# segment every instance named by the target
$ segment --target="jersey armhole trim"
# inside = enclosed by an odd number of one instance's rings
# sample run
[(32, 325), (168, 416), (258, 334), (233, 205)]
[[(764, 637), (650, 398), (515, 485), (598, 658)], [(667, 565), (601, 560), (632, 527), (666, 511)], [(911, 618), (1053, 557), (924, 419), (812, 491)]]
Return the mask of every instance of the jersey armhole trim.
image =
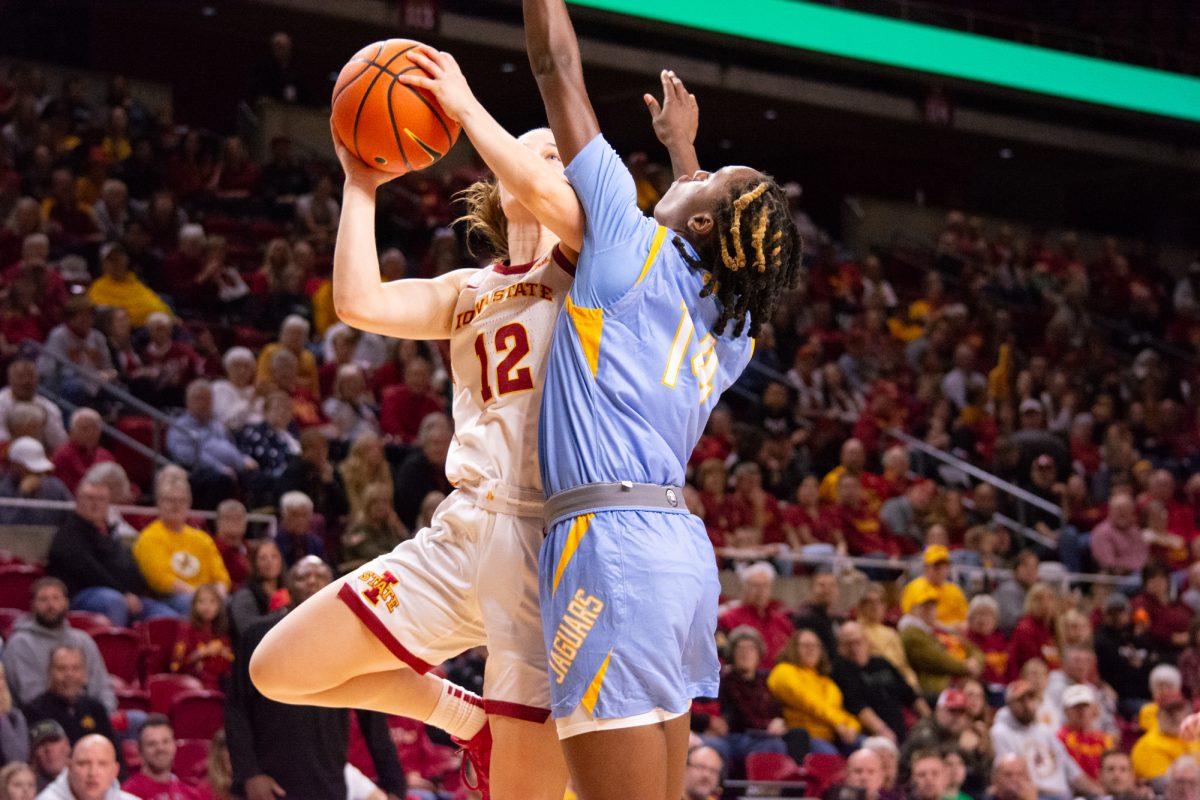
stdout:
[(552, 249), (551, 253), (552, 261), (557, 265), (573, 279), (576, 273), (576, 267), (563, 253), (557, 243)]

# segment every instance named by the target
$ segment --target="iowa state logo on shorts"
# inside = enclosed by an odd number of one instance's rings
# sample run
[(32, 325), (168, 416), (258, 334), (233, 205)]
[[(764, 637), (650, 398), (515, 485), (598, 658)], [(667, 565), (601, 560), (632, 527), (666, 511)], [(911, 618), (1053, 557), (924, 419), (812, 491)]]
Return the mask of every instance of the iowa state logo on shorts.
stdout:
[(367, 588), (360, 590), (360, 594), (373, 606), (377, 606), (382, 601), (387, 612), (392, 612), (398, 605), (398, 599), (392, 587), (398, 584), (398, 578), (388, 570), (381, 575), (368, 570), (359, 575), (359, 580), (367, 584)]

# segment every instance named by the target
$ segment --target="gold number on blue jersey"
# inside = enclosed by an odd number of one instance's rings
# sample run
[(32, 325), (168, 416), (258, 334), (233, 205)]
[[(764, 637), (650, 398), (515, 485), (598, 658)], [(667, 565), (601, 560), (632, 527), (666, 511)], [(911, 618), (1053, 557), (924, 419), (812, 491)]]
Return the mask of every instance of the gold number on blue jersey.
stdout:
[[(670, 351), (661, 383), (671, 388), (675, 388), (684, 361), (687, 356), (695, 330), (686, 302), (681, 300), (681, 318)], [(703, 403), (713, 391), (713, 380), (718, 368), (718, 358), (715, 348), (716, 339), (709, 333), (699, 344), (699, 352), (691, 361), (691, 368), (699, 383), (700, 395), (699, 401)]]

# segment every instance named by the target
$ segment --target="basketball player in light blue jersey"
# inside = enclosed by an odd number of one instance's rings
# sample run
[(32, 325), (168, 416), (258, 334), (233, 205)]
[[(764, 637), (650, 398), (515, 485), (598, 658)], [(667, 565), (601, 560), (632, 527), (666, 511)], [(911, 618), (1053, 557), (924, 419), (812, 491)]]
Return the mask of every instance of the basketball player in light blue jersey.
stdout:
[(546, 491), (547, 536), (539, 557), (541, 608), (551, 679), (552, 713), (581, 800), (678, 800), (682, 793), (691, 699), (717, 695), (719, 672), (714, 637), (719, 586), (711, 547), (701, 520), (687, 513), (682, 492), (686, 462), (715, 403), (751, 360), (754, 335), (797, 275), (801, 247), (782, 188), (762, 172), (739, 166), (678, 177), (649, 219), (637, 209), (634, 179), (601, 134), (583, 82), (577, 43), (563, 0), (523, 0), (528, 53), (567, 174), (587, 217), (576, 277), (554, 331), (539, 425), (541, 480)]

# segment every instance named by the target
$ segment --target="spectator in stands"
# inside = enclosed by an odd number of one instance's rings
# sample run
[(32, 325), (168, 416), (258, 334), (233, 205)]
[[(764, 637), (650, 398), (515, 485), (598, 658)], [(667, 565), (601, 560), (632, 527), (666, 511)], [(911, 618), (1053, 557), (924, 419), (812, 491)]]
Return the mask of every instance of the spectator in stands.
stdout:
[(82, 737), (72, 749), (67, 767), (39, 796), (42, 800), (139, 800), (136, 796), (120, 789), (117, 780), (121, 767), (117, 757), (117, 750), (110, 740), (98, 733)]
[(297, 425), (302, 429), (324, 423), (318, 397), (299, 379), (298, 370), (299, 361), (291, 350), (281, 349), (272, 354), (268, 367), (268, 381), (264, 384), (260, 384), (260, 392), (265, 393), (275, 390), (280, 390), (289, 394), (293, 403), (293, 415)]
[(85, 477), (78, 489), (75, 509), (55, 535), (49, 550), (47, 573), (61, 580), (66, 587), (72, 609), (103, 614), (118, 627), (128, 627), (131, 620), (178, 615), (171, 607), (149, 596), (148, 588), (128, 548), (116, 538), (109, 514), (110, 491), (107, 485), (93, 477)]
[(111, 452), (100, 446), (102, 430), (102, 419), (94, 409), (84, 407), (75, 410), (71, 416), (69, 440), (55, 451), (52, 459), (55, 467), (55, 474), (73, 493), (88, 470), (96, 463), (110, 462), (116, 460)]
[(1054, 629), (1057, 599), (1054, 589), (1047, 584), (1037, 583), (1029, 589), (1025, 599), (1024, 613), (1012, 632), (1009, 653), (1009, 679), (1015, 679), (1022, 665), (1029, 660), (1036, 658), (1043, 660), (1051, 670), (1057, 668), (1061, 660)]
[(0, 758), (6, 763), (14, 761), (27, 761), (29, 757), (29, 732), (26, 719), (21, 709), (15, 704), (6, 680), (3, 665), (0, 665)]
[(789, 728), (802, 728), (809, 734), (811, 751), (816, 753), (837, 754), (840, 749), (855, 745), (861, 739), (861, 726), (856, 717), (845, 709), (842, 692), (829, 676), (830, 662), (819, 637), (812, 630), (800, 629), (792, 637), (779, 656), (778, 663), (771, 671), (767, 681), (768, 688), (781, 701), (784, 718)]
[(760, 633), (765, 649), (761, 665), (766, 669), (773, 667), (778, 654), (787, 643), (794, 631), (793, 622), (782, 603), (773, 597), (776, 573), (773, 567), (765, 562), (758, 562), (742, 570), (740, 574), (742, 592), (740, 601), (730, 607), (720, 615), (718, 622), (720, 628), (728, 632), (741, 626), (748, 626)]
[(238, 450), (228, 430), (213, 417), (213, 394), (211, 385), (207, 380), (199, 379), (188, 385), (186, 411), (174, 420), (167, 433), (167, 449), (173, 460), (190, 471), (190, 478), (202, 508), (214, 507), (219, 501), (233, 494), (240, 474), (256, 471), (258, 466), (254, 459)]
[(110, 531), (120, 541), (130, 542), (137, 537), (138, 530), (125, 520), (115, 504), (130, 503), (135, 499), (127, 476), (123, 467), (118, 462), (101, 462), (90, 468), (80, 483), (96, 482), (108, 487), (109, 506), (108, 521)]
[[(52, 474), (54, 467), (47, 457), (41, 441), (28, 437), (20, 437), (12, 442), (8, 449), (9, 470), (0, 475), (0, 498), (46, 501), (69, 502), (73, 499), (71, 493), (63, 483)], [(0, 510), (0, 523), (50, 526), (55, 527), (62, 524), (68, 512), (55, 508), (24, 508), (4, 505)]]
[(46, 690), (26, 703), (24, 709), (27, 718), (36, 723), (49, 718), (60, 724), (73, 745), (88, 733), (99, 733), (115, 744), (117, 740), (107, 709), (100, 699), (87, 693), (86, 657), (83, 649), (70, 645), (58, 645), (50, 653)]
[(846, 761), (845, 778), (841, 785), (833, 787), (825, 794), (826, 800), (839, 800), (843, 798), (859, 798), (859, 800), (877, 800), (894, 796), (889, 792), (885, 792), (884, 785), (885, 772), (882, 758), (874, 751), (864, 747), (851, 754)]
[(219, 504), (216, 513), (214, 540), (230, 578), (231, 591), (236, 591), (246, 580), (250, 571), (249, 554), (245, 543), (245, 539), (248, 525), (246, 508), (240, 501), (229, 499)]
[(1137, 715), (1137, 723), (1144, 733), (1154, 730), (1157, 726), (1157, 718), (1160, 700), (1181, 693), (1182, 683), (1182, 675), (1179, 669), (1170, 664), (1165, 663), (1157, 665), (1149, 672), (1149, 692), (1151, 701), (1142, 706)]
[(127, 312), (134, 327), (141, 327), (145, 325), (149, 316), (154, 313), (169, 314), (170, 310), (164, 301), (148, 287), (131, 271), (129, 257), (124, 245), (116, 241), (110, 241), (100, 247), (101, 276), (95, 279), (88, 288), (87, 296), (96, 306), (122, 308)]
[(209, 753), (206, 763), (206, 774), (196, 787), (201, 794), (201, 800), (235, 800), (231, 790), (233, 778), (231, 760), (228, 747), (225, 730), (220, 728), (214, 735), (210, 745)]
[(37, 792), (36, 775), (28, 763), (12, 761), (0, 768), (0, 797), (4, 800), (35, 800)]
[(8, 413), (16, 403), (33, 403), (45, 411), (45, 421), (43, 429), (43, 440), (47, 449), (52, 452), (63, 445), (69, 438), (63, 424), (61, 411), (55, 403), (39, 393), (39, 378), (37, 368), (34, 362), (28, 359), (18, 358), (10, 363), (7, 370), (8, 385), (0, 390), (0, 440), (8, 440), (14, 438), (8, 431), (5, 423)]
[(259, 467), (245, 476), (247, 502), (253, 507), (269, 505), (275, 496), (278, 481), (292, 458), (300, 453), (300, 445), (289, 429), (292, 423), (292, 400), (284, 391), (272, 391), (263, 399), (263, 421), (243, 427), (236, 435), (236, 444), (241, 453)]
[[(422, 501), (431, 492), (437, 491), (447, 494), (452, 490), (445, 477), (445, 462), (453, 431), (451, 422), (443, 413), (428, 415), (421, 423), (416, 442), (417, 446), (397, 468), (394, 485), (404, 490), (393, 494), (396, 511), (402, 522), (411, 530), (419, 530), (416, 524)], [(352, 511), (355, 505), (349, 481), (345, 481)]]
[(88, 634), (67, 624), (68, 600), (65, 585), (55, 577), (44, 577), (35, 582), (32, 591), (32, 613), (16, 621), (5, 645), (2, 656), (8, 683), (17, 703), (26, 705), (46, 690), (51, 653), (59, 646), (66, 646), (84, 652), (86, 661), (86, 686), (88, 694), (100, 699), (109, 712), (116, 711), (117, 705), (104, 663), (94, 641)]
[(49, 326), (57, 325), (61, 320), (68, 298), (66, 285), (58, 271), (49, 264), (50, 240), (44, 233), (34, 232), (24, 237), (21, 247), (21, 260), (5, 269), (4, 282), (10, 286), (24, 279), (33, 287), (32, 300)]
[(351, 515), (359, 515), (366, 505), (366, 490), (374, 486), (382, 487), (390, 502), (395, 492), (390, 466), (384, 455), (383, 440), (373, 433), (361, 433), (350, 447), (350, 453), (337, 467), (337, 474), (341, 477)]
[(325, 400), (322, 408), (325, 415), (336, 429), (336, 438), (344, 442), (352, 442), (363, 433), (380, 433), (381, 431), (373, 396), (368, 389), (363, 369), (354, 363), (339, 366), (333, 389), (332, 395)]
[(1131, 760), (1128, 754), (1120, 750), (1112, 749), (1101, 755), (1099, 780), (1104, 792), (1102, 796), (1106, 800), (1153, 800), (1155, 794), (1148, 786), (1136, 784)]
[(972, 723), (968, 714), (968, 699), (960, 689), (946, 689), (939, 695), (932, 714), (918, 721), (909, 732), (900, 755), (900, 770), (905, 778), (910, 774), (913, 755), (925, 750), (944, 750), (957, 747), (966, 757), (968, 776), (967, 781), (968, 787), (980, 787), (986, 780), (986, 761), (990, 754), (985, 730), (981, 732)]
[(30, 438), (42, 443), (45, 448), (45, 431), (46, 413), (41, 407), (33, 403), (20, 402), (13, 405), (8, 411), (5, 421), (10, 439), (0, 445), (0, 462), (7, 462), (7, 451), (12, 442), (23, 437)]
[(1103, 571), (1110, 574), (1123, 575), (1137, 574), (1145, 567), (1149, 554), (1149, 548), (1142, 532), (1133, 498), (1122, 492), (1113, 496), (1109, 503), (1107, 517), (1094, 528), (1091, 534), (1091, 549), (1093, 558)]
[(307, 348), (310, 331), (310, 323), (302, 317), (292, 315), (285, 318), (281, 324), (278, 341), (265, 346), (259, 354), (257, 372), (257, 382), (259, 389), (263, 391), (274, 383), (271, 367), (271, 360), (275, 353), (284, 350), (292, 353), (297, 359), (297, 383), (314, 396), (319, 396), (318, 370), (315, 356)]
[(186, 387), (203, 373), (202, 359), (192, 347), (174, 338), (175, 321), (168, 313), (154, 312), (147, 316), (146, 327), (149, 338), (141, 354), (141, 359), (144, 365), (144, 374), (153, 379), (153, 404), (163, 407), (178, 407), (184, 400)]
[(880, 508), (879, 516), (882, 523), (894, 534), (909, 539), (911, 547), (920, 548), (925, 545), (926, 517), (931, 509), (937, 494), (937, 486), (931, 481), (919, 481), (911, 485), (899, 496), (886, 500)]
[(930, 586), (912, 596), (911, 610), (902, 617), (898, 625), (908, 661), (916, 673), (921, 690), (928, 695), (939, 694), (955, 679), (967, 676), (976, 677), (982, 674), (982, 656), (974, 645), (963, 639), (944, 633), (939, 634), (936, 624), (938, 595)]
[(40, 793), (61, 774), (66, 770), (71, 754), (71, 745), (61, 725), (53, 720), (45, 720), (30, 725), (30, 762), (35, 771), (37, 789)]
[(275, 205), (273, 216), (283, 219), (290, 219), (293, 215), (292, 211), (297, 197), (306, 191), (309, 185), (309, 179), (304, 169), (295, 157), (292, 147), (292, 140), (284, 135), (276, 135), (269, 141), (270, 159), (262, 168), (262, 185), (264, 196)]
[[(117, 375), (104, 334), (94, 328), (95, 307), (87, 297), (73, 295), (65, 305), (64, 322), (53, 329), (47, 338), (37, 368), (44, 385), (74, 405), (97, 406), (102, 385), (115, 382)], [(74, 369), (66, 365), (73, 365), (81, 369)]]
[(911, 789), (906, 796), (911, 800), (944, 800), (948, 791), (949, 785), (947, 772), (941, 753), (935, 749), (913, 753), (911, 764)]
[(1076, 684), (1067, 688), (1063, 695), (1064, 724), (1058, 732), (1058, 737), (1072, 758), (1089, 777), (1099, 780), (1102, 755), (1114, 747), (1113, 737), (1095, 727), (1100, 713), (1095, 690), (1086, 684)]
[(315, 516), (312, 500), (300, 492), (289, 492), (281, 497), (279, 534), (276, 539), (285, 562), (290, 566), (296, 563), (305, 556), (314, 556), (325, 560), (324, 538), (319, 531), (320, 526), (319, 521)]
[(1170, 570), (1160, 562), (1149, 562), (1142, 571), (1141, 593), (1133, 598), (1133, 612), (1144, 611), (1149, 620), (1149, 636), (1153, 647), (1165, 658), (1175, 658), (1188, 643), (1188, 630), (1193, 614), (1189, 607), (1171, 597)]
[(411, 533), (400, 521), (391, 503), (391, 493), (386, 485), (373, 483), (364, 491), (364, 505), (342, 537), (342, 562), (339, 566), (339, 571), (344, 573), (357, 568), (372, 559), (390, 552), (403, 541), (411, 537)]
[(845, 441), (841, 448), (839, 465), (824, 476), (820, 485), (820, 497), (823, 503), (832, 503), (836, 501), (838, 479), (844, 474), (849, 474), (859, 478), (865, 470), (866, 460), (866, 451), (861, 441), (852, 438)]
[[(309, 428), (301, 431), (299, 436), (300, 454), (291, 460), (278, 482), (279, 495), (291, 491), (300, 491), (313, 499), (315, 507), (320, 508), (330, 521), (338, 520), (348, 512), (347, 492), (329, 460), (329, 442), (318, 428)], [(386, 486), (390, 505), (392, 488), (391, 474), (382, 456), (382, 447), (377, 437), (372, 444), (368, 438), (363, 446), (369, 450), (379, 443), (379, 463), (386, 472), (386, 479), (373, 481), (367, 480), (360, 486), (356, 484), (357, 491), (363, 491), (366, 484), (374, 482)], [(361, 451), (355, 461), (360, 467), (348, 471), (358, 479), (367, 474), (376, 475), (381, 474), (377, 467), (358, 473), (368, 456)], [(346, 480), (347, 472), (342, 471), (342, 478)], [(354, 458), (353, 446), (350, 455)], [(369, 457), (374, 459), (374, 452)]]
[(312, 191), (297, 197), (295, 205), (296, 219), (303, 235), (310, 239), (318, 250), (326, 251), (331, 245), (336, 234), (340, 213), (340, 206), (333, 196), (333, 184), (329, 175), (320, 175), (313, 184)]
[[(228, 201), (243, 201), (249, 199), (257, 191), (261, 178), (260, 168), (251, 159), (242, 139), (237, 136), (230, 136), (225, 139), (221, 159), (209, 185), (218, 199)], [(245, 205), (227, 205), (231, 208), (245, 208)]]
[(180, 779), (173, 771), (177, 747), (174, 731), (168, 718), (162, 714), (150, 714), (138, 731), (137, 742), (141, 763), (140, 771), (125, 781), (121, 789), (143, 800), (201, 800), (201, 795), (197, 789)]
[(259, 301), (259, 311), (262, 327), (277, 328), (287, 319), (293, 317), (303, 320), (311, 325), (313, 314), (312, 303), (306, 291), (306, 275), (298, 263), (292, 263), (285, 268), (280, 281), (273, 287), (268, 295)]
[(964, 630), (967, 619), (968, 604), (962, 590), (955, 584), (948, 580), (950, 573), (950, 560), (948, 548), (942, 545), (930, 545), (924, 549), (923, 560), (923, 575), (906, 585), (901, 598), (901, 610), (905, 613), (909, 613), (915, 604), (916, 598), (925, 596), (931, 593), (937, 598), (937, 624), (951, 631), (960, 632)]
[(976, 595), (971, 601), (968, 608), (966, 637), (979, 649), (984, 661), (984, 670), (981, 678), (991, 691), (998, 691), (1007, 680), (1008, 670), (1008, 642), (1005, 636), (997, 630), (999, 608), (994, 598), (988, 595)]
[(1134, 772), (1138, 779), (1152, 781), (1165, 776), (1172, 763), (1182, 755), (1200, 756), (1200, 742), (1186, 741), (1180, 737), (1180, 726), (1191, 710), (1190, 706), (1180, 693), (1160, 697), (1158, 705), (1157, 728), (1146, 733), (1135, 743), (1131, 755)]
[(261, 418), (261, 400), (255, 384), (255, 359), (250, 350), (239, 346), (226, 351), (222, 361), (226, 377), (212, 382), (214, 416), (233, 433), (246, 426), (258, 422)]
[[(881, 521), (866, 497), (859, 478), (847, 473), (837, 479), (836, 504), (827, 510), (826, 527), (833, 535), (840, 549), (845, 548), (851, 555), (879, 559), (897, 559), (901, 553), (901, 544)], [(871, 567), (863, 570), (872, 578), (883, 579), (892, 575), (890, 570)]]
[(986, 378), (975, 369), (977, 355), (971, 343), (963, 342), (954, 349), (953, 367), (941, 380), (941, 392), (954, 406), (957, 411), (967, 406), (967, 399), (972, 389), (986, 390)]
[(133, 555), (143, 576), (151, 589), (158, 593), (180, 616), (190, 613), (192, 595), (196, 587), (208, 583), (218, 584), (228, 591), (230, 580), (219, 552), (210, 535), (186, 524), (191, 505), (191, 493), (186, 481), (160, 476), (156, 488), (158, 519), (142, 530), (133, 548)]
[(985, 800), (1037, 800), (1040, 796), (1038, 789), (1034, 786), (1026, 759), (1021, 755), (1013, 753), (996, 756), (991, 780)]
[(929, 706), (910, 686), (891, 663), (880, 657), (871, 655), (866, 637), (860, 625), (855, 622), (847, 622), (838, 629), (838, 655), (833, 659), (832, 676), (842, 693), (846, 709), (856, 716), (865, 734), (885, 736), (901, 743), (905, 737), (904, 709), (909, 708), (918, 718), (930, 714)]
[(253, 624), (272, 613), (272, 598), (284, 588), (284, 562), (277, 543), (272, 539), (262, 539), (254, 550), (250, 575), (242, 587), (233, 593), (229, 603), (230, 634), (235, 647), (239, 642), (241, 634)]
[[(287, 705), (265, 698), (252, 684), (248, 666), (255, 648), (282, 617), (278, 616), (253, 623), (243, 634), (241, 656), (235, 663), (230, 692), (227, 696), (225, 725), (232, 762), (235, 788), (250, 798), (281, 796), (340, 798), (346, 795), (344, 776), (350, 719), (345, 710)], [(378, 783), (383, 790), (400, 798), (406, 795), (406, 782), (383, 714), (358, 710), (357, 719), (378, 773)], [(299, 605), (332, 581), (332, 572), (319, 558), (307, 557), (295, 563), (289, 575), (292, 607)], [(294, 737), (296, 731), (310, 731), (308, 736)], [(289, 741), (289, 748), (278, 747), (279, 741)]]
[(1016, 557), (1012, 572), (1012, 578), (1003, 582), (994, 593), (1000, 611), (999, 628), (1003, 634), (1011, 634), (1024, 612), (1026, 594), (1036, 583), (1038, 579), (1040, 560), (1037, 554), (1031, 550), (1022, 550)]
[(715, 800), (719, 798), (724, 771), (724, 762), (720, 754), (711, 747), (702, 745), (689, 748), (686, 759), (683, 800)]
[[(130, 208), (129, 191), (125, 183), (115, 178), (110, 178), (102, 184), (99, 198), (93, 206), (92, 213), (103, 240), (107, 243), (118, 242), (125, 236), (128, 223), (134, 216)], [(112, 113), (124, 116), (124, 109), (114, 109)], [(128, 139), (124, 144), (128, 148)]]
[(382, 393), (379, 420), (380, 426), (385, 433), (403, 443), (410, 443), (418, 439), (421, 425), (428, 416), (445, 411), (445, 403), (431, 385), (432, 365), (423, 357), (413, 357), (405, 363), (403, 384), (386, 388)]
[(1163, 794), (1164, 800), (1189, 800), (1195, 797), (1200, 789), (1200, 763), (1194, 755), (1184, 755), (1175, 760), (1167, 772)]
[(768, 670), (763, 667), (764, 642), (758, 631), (748, 626), (735, 627), (730, 633), (727, 646), (729, 665), (722, 672), (719, 701), (722, 717), (728, 725), (728, 734), (722, 737), (711, 737), (705, 741), (720, 749), (724, 762), (741, 765), (750, 753), (766, 752), (783, 753), (788, 749), (783, 738), (788, 732), (779, 701), (767, 687)]
[(1012, 755), (1023, 756), (1036, 766), (1031, 777), (1041, 798), (1072, 798), (1075, 791), (1085, 795), (1100, 794), (1100, 786), (1082, 770), (1070, 756), (1054, 731), (1035, 718), (1039, 699), (1033, 686), (1025, 680), (1016, 680), (1006, 689), (1006, 706), (997, 715), (991, 730), (992, 742), (997, 756)]
[(797, 613), (795, 619), (796, 628), (805, 628), (814, 632), (820, 638), (827, 654), (836, 651), (836, 629), (841, 620), (836, 610), (839, 599), (840, 589), (837, 577), (832, 572), (822, 569), (812, 576), (810, 583), (808, 601)]
[(860, 599), (857, 609), (857, 619), (867, 639), (871, 653), (885, 659), (894, 665), (910, 686), (916, 688), (918, 684), (917, 678), (908, 662), (901, 637), (895, 629), (885, 623), (886, 606), (883, 588), (877, 584), (869, 584)]
[(198, 678), (208, 690), (220, 690), (233, 661), (233, 651), (230, 643), (228, 618), (222, 593), (212, 584), (204, 584), (195, 589), (187, 625), (182, 626), (173, 648), (169, 668), (171, 673), (186, 674)]

